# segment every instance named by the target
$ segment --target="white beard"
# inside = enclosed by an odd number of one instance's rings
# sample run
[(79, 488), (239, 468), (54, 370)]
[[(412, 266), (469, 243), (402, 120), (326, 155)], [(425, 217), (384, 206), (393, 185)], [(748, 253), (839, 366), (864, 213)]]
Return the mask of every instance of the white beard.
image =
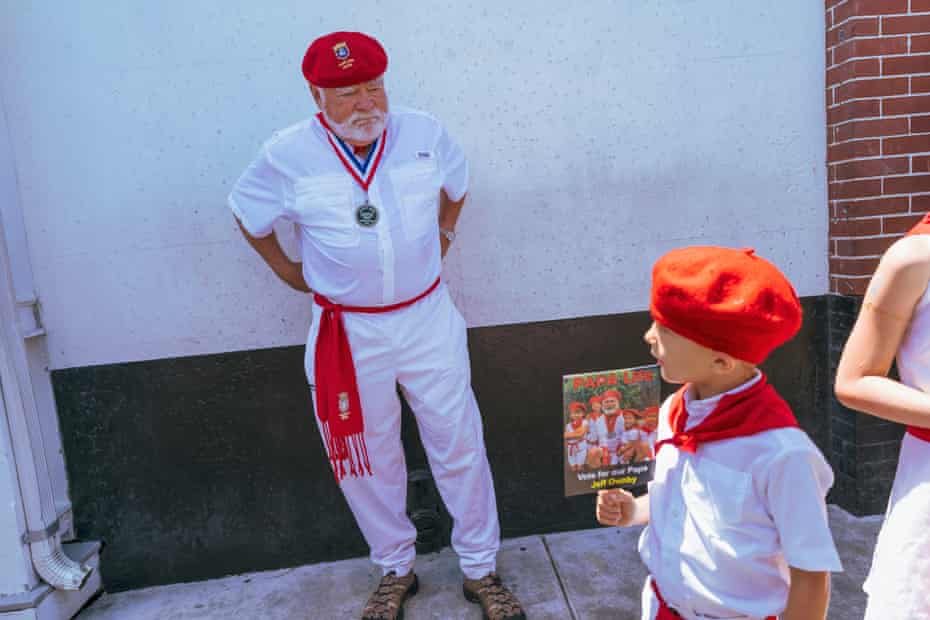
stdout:
[[(341, 123), (336, 123), (323, 111), (323, 116), (334, 133), (344, 141), (355, 142), (363, 144), (369, 144), (378, 138), (384, 130), (386, 123), (386, 113), (376, 108), (370, 113), (354, 113), (347, 119)], [(362, 126), (357, 126), (353, 124), (360, 120), (375, 118), (375, 122)]]

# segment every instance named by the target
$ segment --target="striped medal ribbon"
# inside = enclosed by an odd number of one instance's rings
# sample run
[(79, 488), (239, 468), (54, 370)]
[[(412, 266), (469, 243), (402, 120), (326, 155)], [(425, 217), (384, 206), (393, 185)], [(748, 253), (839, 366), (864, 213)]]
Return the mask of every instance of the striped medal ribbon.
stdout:
[(357, 158), (351, 146), (347, 144), (334, 133), (321, 113), (317, 113), (317, 117), (325, 129), (328, 140), (334, 152), (350, 175), (365, 193), (365, 201), (356, 208), (356, 220), (360, 226), (371, 227), (378, 223), (379, 217), (378, 209), (370, 203), (368, 196), (368, 189), (375, 175), (380, 163), (386, 140), (386, 127), (370, 148), (367, 157), (362, 161)]

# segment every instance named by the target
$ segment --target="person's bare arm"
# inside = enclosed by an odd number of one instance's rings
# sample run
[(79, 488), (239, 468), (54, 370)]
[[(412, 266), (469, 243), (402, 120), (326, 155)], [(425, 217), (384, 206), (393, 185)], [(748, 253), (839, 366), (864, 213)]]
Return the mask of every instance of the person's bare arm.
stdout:
[(611, 489), (598, 492), (596, 511), (597, 521), (603, 525), (625, 527), (637, 525), (643, 525), (649, 522), (650, 513), (648, 493), (635, 498), (631, 493), (622, 489)]
[(628, 462), (636, 460), (637, 450), (637, 442), (634, 440), (630, 441), (624, 442), (617, 451), (618, 457), (625, 462)]
[[(454, 231), (457, 221), (466, 199), (467, 195), (463, 195), (461, 199), (457, 201), (452, 201), (443, 189), (440, 193), (439, 228)], [(447, 253), (450, 243), (443, 235), (440, 235), (441, 253), (443, 258)]]
[(301, 263), (290, 260), (281, 247), (274, 232), (264, 237), (254, 237), (244, 228), (237, 218), (236, 220), (242, 233), (250, 244), (280, 279), (296, 290), (307, 293), (312, 292), (303, 277)]
[(636, 447), (634, 455), (634, 461), (640, 462), (648, 460), (653, 458), (652, 450), (647, 441), (639, 440), (636, 443)]
[(790, 584), (787, 605), (782, 615), (780, 616), (781, 620), (825, 620), (829, 601), (830, 589), (830, 580), (829, 573), (824, 571), (806, 571), (789, 566), (790, 572)]
[(898, 240), (884, 255), (864, 296), (862, 308), (843, 351), (837, 372), (835, 389), (838, 400), (849, 407), (895, 422), (923, 427), (930, 427), (930, 395), (891, 379), (887, 375), (911, 319), (915, 305), (925, 291), (930, 274), (930, 237), (919, 235)]
[(578, 429), (570, 431), (566, 431), (564, 435), (565, 439), (576, 439), (584, 437), (587, 433), (587, 424), (583, 423)]

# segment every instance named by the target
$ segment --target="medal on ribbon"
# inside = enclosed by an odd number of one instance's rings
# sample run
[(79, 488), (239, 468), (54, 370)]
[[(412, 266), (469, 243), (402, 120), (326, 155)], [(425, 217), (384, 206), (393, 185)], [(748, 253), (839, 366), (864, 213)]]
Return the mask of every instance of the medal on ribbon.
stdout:
[(359, 206), (356, 211), (356, 219), (359, 225), (366, 227), (371, 227), (378, 223), (379, 215), (378, 210), (372, 205), (367, 202)]
[(331, 129), (322, 114), (318, 112), (317, 117), (325, 129), (328, 141), (339, 159), (345, 168), (366, 194), (365, 202), (358, 206), (355, 213), (356, 220), (359, 225), (366, 228), (375, 226), (380, 218), (379, 210), (370, 201), (368, 197), (368, 189), (374, 178), (382, 157), (386, 140), (386, 127), (372, 145), (364, 161), (360, 161), (355, 155), (351, 147), (338, 137)]

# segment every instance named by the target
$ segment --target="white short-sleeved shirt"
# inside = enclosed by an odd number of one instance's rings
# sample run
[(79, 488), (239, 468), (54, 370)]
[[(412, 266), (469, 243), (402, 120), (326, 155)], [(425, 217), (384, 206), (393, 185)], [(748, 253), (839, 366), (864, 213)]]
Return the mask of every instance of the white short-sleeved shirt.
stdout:
[(645, 434), (640, 430), (636, 428), (633, 428), (628, 430), (624, 430), (622, 434), (622, 438), (623, 442), (639, 441), (643, 439)]
[(648, 432), (644, 431), (640, 431), (641, 433), (641, 440), (647, 442), (650, 446), (654, 446), (657, 440), (657, 431)]
[(613, 428), (612, 432), (607, 422), (607, 417), (605, 414), (602, 418), (604, 421), (605, 439), (609, 443), (615, 444), (622, 440), (622, 438), (624, 431), (623, 419), (622, 414), (616, 416), (614, 422)]
[(311, 288), (338, 304), (369, 306), (387, 305), (413, 298), (427, 289), (440, 274), (441, 264), (438, 227), (439, 191), (443, 188), (451, 200), (457, 201), (465, 195), (468, 185), (468, 167), (462, 149), (452, 140), (437, 120), (425, 113), (405, 108), (395, 108), (389, 113), (384, 153), (368, 191), (368, 201), (378, 209), (379, 221), (372, 227), (361, 226), (356, 220), (356, 208), (365, 202), (366, 194), (346, 170), (327, 139), (326, 131), (316, 116), (276, 133), (264, 146), (233, 187), (227, 202), (249, 234), (258, 237), (267, 236), (278, 218), (294, 222), (299, 228), (304, 277)]
[[(650, 522), (639, 539), (639, 552), (669, 604), (687, 618), (701, 614), (724, 617), (736, 613), (758, 618), (781, 613), (786, 605), (789, 585), (789, 566), (810, 571), (842, 571), (842, 567), (828, 526), (825, 497), (833, 482), (833, 472), (809, 437), (798, 428), (781, 428), (748, 436), (702, 444), (693, 455), (666, 444), (656, 456), (654, 480), (649, 483)], [(697, 402), (687, 395), (685, 400), (689, 415), (687, 429), (695, 427), (712, 411), (724, 394)], [(658, 441), (671, 436), (668, 398), (662, 406), (659, 416)], [(759, 375), (728, 393), (743, 391), (759, 380)]]
[(608, 433), (606, 423), (605, 417), (602, 413), (593, 424), (589, 418), (586, 422), (588, 431), (584, 437), (589, 444), (601, 446), (606, 445)]
[[(572, 439), (570, 438), (566, 439), (567, 443), (573, 445), (579, 444), (584, 441), (584, 437), (580, 437)], [(572, 432), (576, 430), (570, 422), (566, 424), (565, 431), (567, 433)]]
[(628, 431), (624, 431), (623, 436), (623, 442), (637, 441), (648, 442), (646, 443), (654, 444), (656, 440), (656, 431), (649, 432), (641, 428), (635, 428)]

